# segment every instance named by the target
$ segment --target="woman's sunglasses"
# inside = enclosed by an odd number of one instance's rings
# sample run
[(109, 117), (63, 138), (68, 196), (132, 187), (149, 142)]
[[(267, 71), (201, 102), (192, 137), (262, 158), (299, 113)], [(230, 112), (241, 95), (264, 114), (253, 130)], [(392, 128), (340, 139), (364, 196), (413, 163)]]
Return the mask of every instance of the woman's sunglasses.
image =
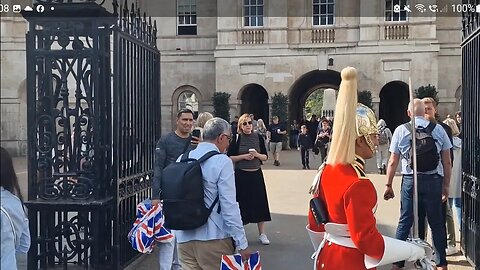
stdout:
[(247, 121), (249, 122), (243, 122), (242, 125), (244, 126), (248, 125), (252, 125), (252, 121)]

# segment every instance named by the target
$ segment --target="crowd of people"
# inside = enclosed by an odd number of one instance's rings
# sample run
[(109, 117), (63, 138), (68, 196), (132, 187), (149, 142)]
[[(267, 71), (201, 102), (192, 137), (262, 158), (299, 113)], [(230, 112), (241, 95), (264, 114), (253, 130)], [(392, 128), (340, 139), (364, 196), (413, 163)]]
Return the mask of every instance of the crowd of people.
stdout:
[[(184, 269), (217, 269), (222, 256), (239, 252), (244, 260), (251, 254), (244, 226), (254, 222), (258, 229), (258, 241), (265, 246), (270, 244), (265, 224), (272, 220), (262, 166), (270, 159), (274, 166), (280, 166), (280, 155), (285, 142), (289, 142), (291, 148), (299, 150), (302, 169), (310, 169), (310, 154), (318, 154), (322, 164), (312, 190), (313, 198), (325, 206), (324, 210), (311, 207), (308, 219), (308, 229), (316, 250), (315, 264), (317, 268), (334, 269), (368, 269), (364, 262), (369, 261), (369, 268), (385, 264), (384, 258), (389, 256), (394, 270), (404, 268), (404, 260), (411, 261), (420, 259), (425, 255), (419, 247), (404, 241), (410, 237), (414, 219), (412, 193), (418, 192), (419, 238), (424, 239), (430, 226), (437, 269), (447, 270), (446, 256), (456, 253), (455, 223), (461, 227), (461, 160), (462, 138), (461, 113), (457, 112), (454, 117), (449, 116), (442, 122), (438, 120), (437, 105), (433, 98), (414, 99), (407, 112), (410, 117), (415, 119), (415, 131), (426, 134), (421, 140), (433, 139), (433, 149), (413, 154), (411, 138), (413, 130), (410, 124), (399, 125), (393, 132), (383, 119), (376, 121), (372, 110), (347, 98), (356, 85), (356, 71), (350, 68), (343, 72), (335, 120), (312, 115), (309, 120), (292, 121), (290, 125), (273, 115), (269, 124), (251, 114), (238, 116), (230, 123), (207, 112), (201, 112), (195, 120), (194, 113), (188, 109), (179, 110), (175, 120), (175, 130), (164, 135), (156, 142), (152, 201), (153, 205), (161, 204), (162, 194), (161, 190), (162, 172), (168, 165), (178, 161), (185, 153), (190, 158), (198, 159), (212, 150), (224, 155), (214, 155), (202, 164), (206, 206), (218, 199), (218, 208), (210, 214), (207, 223), (192, 230), (173, 230), (175, 241), (158, 243), (159, 270)], [(27, 216), (11, 156), (1, 147), (1, 246), (1, 265), (15, 265), (15, 252), (26, 253), (31, 245)], [(401, 165), (400, 216), (395, 239), (383, 236), (378, 232), (372, 210), (376, 204), (376, 192), (365, 171), (365, 160), (375, 156), (379, 175), (387, 175), (383, 199), (390, 200), (396, 196), (392, 185), (397, 167)], [(413, 155), (417, 156), (418, 191), (413, 190)], [(317, 211), (326, 211), (327, 220), (319, 223)], [(400, 255), (399, 247), (408, 247), (411, 253)]]

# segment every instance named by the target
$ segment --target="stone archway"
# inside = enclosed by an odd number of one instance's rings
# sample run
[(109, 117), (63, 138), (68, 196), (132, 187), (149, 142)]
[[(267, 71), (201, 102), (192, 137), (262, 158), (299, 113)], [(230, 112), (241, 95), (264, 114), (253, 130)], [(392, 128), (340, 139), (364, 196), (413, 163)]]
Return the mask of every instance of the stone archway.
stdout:
[(173, 106), (171, 119), (175, 119), (177, 114), (179, 110), (186, 108), (191, 109), (194, 113), (194, 118), (196, 118), (200, 112), (202, 112), (203, 101), (202, 96), (199, 90), (193, 86), (189, 85), (184, 85), (177, 88), (174, 92), (172, 96), (172, 104)]
[(401, 81), (393, 81), (388, 83), (383, 86), (380, 92), (379, 119), (384, 119), (387, 125), (392, 132), (400, 125), (409, 121), (407, 111), (409, 100), (409, 91), (408, 84)]
[(264, 87), (258, 84), (253, 83), (244, 86), (239, 92), (239, 98), (242, 102), (241, 103), (240, 114), (245, 113), (254, 114), (256, 120), (260, 119), (264, 120), (265, 124), (269, 122), (269, 113), (268, 94)]
[(303, 111), (307, 97), (311, 94), (318, 89), (331, 88), (338, 90), (341, 80), (340, 73), (334, 70), (313, 70), (303, 75), (298, 79), (295, 82), (291, 87), (289, 91), (289, 121), (297, 120), (301, 120), (304, 116)]

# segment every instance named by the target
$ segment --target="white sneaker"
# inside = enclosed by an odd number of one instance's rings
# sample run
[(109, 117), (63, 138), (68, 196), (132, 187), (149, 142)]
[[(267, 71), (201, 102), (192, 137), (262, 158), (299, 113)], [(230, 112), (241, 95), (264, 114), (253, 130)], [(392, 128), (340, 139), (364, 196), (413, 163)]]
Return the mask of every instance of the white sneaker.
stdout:
[(449, 256), (457, 253), (460, 251), (454, 246), (450, 246), (450, 244), (446, 250), (446, 255)]
[(259, 235), (259, 238), (260, 242), (264, 245), (269, 245), (270, 243), (269, 239), (267, 238), (266, 234), (263, 234)]

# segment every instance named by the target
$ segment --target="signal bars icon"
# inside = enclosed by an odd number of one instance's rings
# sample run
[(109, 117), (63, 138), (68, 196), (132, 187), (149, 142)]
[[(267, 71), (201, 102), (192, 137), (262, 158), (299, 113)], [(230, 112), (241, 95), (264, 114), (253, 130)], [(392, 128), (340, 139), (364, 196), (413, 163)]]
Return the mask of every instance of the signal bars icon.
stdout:
[(426, 10), (425, 5), (420, 3), (418, 4), (416, 4), (415, 7), (419, 12), (424, 13)]

